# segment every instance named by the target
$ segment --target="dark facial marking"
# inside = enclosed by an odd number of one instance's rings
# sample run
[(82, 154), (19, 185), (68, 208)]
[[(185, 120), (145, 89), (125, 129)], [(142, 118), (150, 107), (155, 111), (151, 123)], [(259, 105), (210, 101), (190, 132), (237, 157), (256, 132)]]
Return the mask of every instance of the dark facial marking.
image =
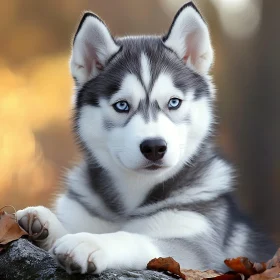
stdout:
[(150, 118), (149, 113), (149, 109), (150, 105), (149, 102), (149, 98), (147, 97), (143, 100), (141, 100), (137, 109), (137, 113), (141, 115), (142, 115), (143, 119), (144, 119), (145, 123), (148, 123)]
[(150, 105), (150, 109), (152, 118), (154, 121), (157, 121), (159, 112), (161, 111), (161, 109), (157, 101), (153, 101)]
[(105, 119), (103, 122), (103, 126), (105, 130), (111, 130), (115, 128), (116, 126), (113, 121), (107, 120)]

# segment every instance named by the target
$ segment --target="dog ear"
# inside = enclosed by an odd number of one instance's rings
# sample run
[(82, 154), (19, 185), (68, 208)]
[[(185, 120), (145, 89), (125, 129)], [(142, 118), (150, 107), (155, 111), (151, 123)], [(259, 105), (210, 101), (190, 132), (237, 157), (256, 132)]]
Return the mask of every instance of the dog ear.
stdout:
[(191, 1), (182, 7), (177, 13), (173, 21), (168, 33), (163, 37), (163, 41), (166, 46), (174, 51), (187, 65), (197, 72), (203, 74), (207, 74), (213, 61), (213, 50), (211, 44), (210, 36), (207, 25), (203, 19), (200, 13), (196, 7)]
[(87, 12), (82, 18), (75, 35), (73, 43), (72, 54), (70, 62), (70, 67), (72, 75), (77, 84), (77, 85), (81, 85), (93, 78), (96, 77), (105, 66), (108, 59), (118, 51), (120, 47), (116, 43), (114, 39), (111, 35), (109, 30), (100, 18), (95, 15), (91, 13)]

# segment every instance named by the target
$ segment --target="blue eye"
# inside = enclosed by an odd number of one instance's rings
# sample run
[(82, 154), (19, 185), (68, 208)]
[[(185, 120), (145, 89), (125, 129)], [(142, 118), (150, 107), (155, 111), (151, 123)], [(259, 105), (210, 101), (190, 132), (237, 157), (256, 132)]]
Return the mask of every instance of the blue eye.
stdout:
[(172, 110), (178, 109), (181, 105), (182, 102), (183, 101), (177, 98), (172, 98), (169, 100), (168, 107), (171, 111)]
[(121, 113), (128, 113), (130, 108), (128, 102), (124, 101), (118, 101), (120, 102), (115, 102), (117, 103), (113, 104), (114, 109), (118, 112)]

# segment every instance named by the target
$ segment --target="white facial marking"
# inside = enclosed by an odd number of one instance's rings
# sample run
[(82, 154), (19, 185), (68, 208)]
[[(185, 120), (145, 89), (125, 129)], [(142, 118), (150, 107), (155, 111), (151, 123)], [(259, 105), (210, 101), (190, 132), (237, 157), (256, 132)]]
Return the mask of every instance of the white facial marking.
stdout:
[(203, 140), (210, 131), (213, 120), (212, 108), (207, 97), (202, 97), (198, 100), (194, 100), (190, 106), (190, 123), (191, 121), (190, 129), (188, 137), (188, 146), (189, 156), (185, 158), (187, 163), (190, 158), (196, 152), (200, 145)]
[(80, 117), (78, 121), (78, 133), (83, 141), (87, 144), (88, 148), (92, 151), (97, 148), (97, 150), (100, 146), (104, 147), (105, 145), (104, 141), (100, 140), (105, 136), (104, 134), (104, 130), (102, 126), (102, 115), (99, 108), (98, 108), (88, 105), (82, 107), (80, 113)]
[(138, 107), (138, 106), (140, 99), (145, 99), (146, 95), (145, 91), (141, 83), (138, 79), (134, 74), (127, 74), (124, 78), (121, 84), (120, 88), (118, 92), (114, 94), (110, 102), (111, 105), (116, 102), (120, 100), (125, 100), (127, 101), (135, 107), (133, 108)]
[(143, 53), (141, 55), (141, 73), (142, 79), (144, 83), (146, 89), (150, 88), (149, 87), (150, 82), (151, 78), (151, 69), (149, 60), (147, 56)]
[(156, 100), (159, 104), (159, 105), (163, 107), (166, 102), (167, 105), (167, 103), (171, 97), (177, 97), (184, 100), (184, 96), (183, 92), (174, 86), (173, 80), (170, 74), (166, 73), (161, 73), (158, 77), (155, 82), (150, 96), (151, 100)]

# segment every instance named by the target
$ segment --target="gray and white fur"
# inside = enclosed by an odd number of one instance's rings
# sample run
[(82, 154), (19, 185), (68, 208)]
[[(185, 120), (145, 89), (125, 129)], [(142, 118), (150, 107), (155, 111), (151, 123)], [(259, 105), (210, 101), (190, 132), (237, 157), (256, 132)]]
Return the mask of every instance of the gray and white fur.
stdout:
[(222, 157), (214, 142), (215, 117), (214, 113), (215, 91), (209, 72), (213, 61), (213, 51), (207, 25), (193, 3), (187, 3), (178, 12), (166, 36), (137, 36), (114, 38), (102, 20), (92, 13), (85, 13), (74, 38), (70, 67), (76, 85), (73, 101), (73, 121), (75, 136), (84, 156), (83, 161), (69, 172), (65, 182), (67, 190), (57, 197), (54, 212), (42, 206), (29, 207), (16, 213), (21, 225), (32, 234), (37, 245), (50, 251), (59, 264), (70, 273), (99, 273), (108, 268), (133, 269), (144, 269), (149, 260), (158, 257), (172, 256), (185, 268), (227, 270), (222, 262), (225, 258), (245, 255), (253, 260), (264, 261), (271, 257), (276, 248), (264, 235), (258, 232), (238, 209), (232, 194), (236, 182), (232, 165)]

